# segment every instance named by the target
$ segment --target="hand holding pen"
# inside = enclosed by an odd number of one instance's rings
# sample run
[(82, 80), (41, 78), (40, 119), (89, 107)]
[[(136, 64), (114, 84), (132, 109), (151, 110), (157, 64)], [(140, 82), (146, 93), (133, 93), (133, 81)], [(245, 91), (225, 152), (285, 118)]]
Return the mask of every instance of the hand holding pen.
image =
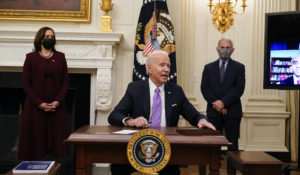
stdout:
[(125, 122), (127, 125), (127, 126), (141, 128), (147, 128), (149, 127), (151, 122), (147, 122), (149, 121), (144, 117), (142, 116), (139, 117), (134, 119), (132, 118), (127, 119)]

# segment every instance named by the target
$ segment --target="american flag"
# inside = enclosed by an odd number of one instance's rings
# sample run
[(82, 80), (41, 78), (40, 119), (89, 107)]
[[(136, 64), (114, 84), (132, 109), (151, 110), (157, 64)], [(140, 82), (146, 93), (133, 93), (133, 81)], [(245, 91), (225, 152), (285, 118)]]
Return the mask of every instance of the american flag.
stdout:
[(133, 81), (144, 80), (149, 77), (147, 73), (146, 66), (147, 57), (153, 52), (157, 50), (164, 50), (168, 51), (169, 56), (171, 64), (169, 77), (168, 81), (176, 83), (177, 79), (176, 68), (176, 52), (174, 32), (174, 28), (169, 14), (166, 0), (143, 0), (143, 3), (137, 25), (134, 49), (134, 61), (133, 76), (132, 74)]
[(156, 49), (153, 44), (152, 44), (150, 40), (147, 40), (146, 43), (144, 50), (145, 51), (143, 51), (145, 56), (147, 56), (153, 52), (157, 50)]

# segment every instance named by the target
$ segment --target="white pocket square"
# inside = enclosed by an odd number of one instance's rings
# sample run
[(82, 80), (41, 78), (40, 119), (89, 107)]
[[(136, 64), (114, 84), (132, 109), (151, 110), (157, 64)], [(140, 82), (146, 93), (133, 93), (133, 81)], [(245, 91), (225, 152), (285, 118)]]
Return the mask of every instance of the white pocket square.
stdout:
[(177, 106), (176, 102), (175, 104), (172, 104), (172, 107)]

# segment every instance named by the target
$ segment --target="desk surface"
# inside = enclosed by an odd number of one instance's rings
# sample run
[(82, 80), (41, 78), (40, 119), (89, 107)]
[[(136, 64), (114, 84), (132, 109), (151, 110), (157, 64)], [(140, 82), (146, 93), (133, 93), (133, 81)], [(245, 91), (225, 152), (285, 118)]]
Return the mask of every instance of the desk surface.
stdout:
[[(129, 162), (126, 153), (127, 144), (133, 135), (135, 133), (129, 134), (116, 134), (112, 132), (124, 130), (136, 130), (136, 128), (132, 128), (119, 126), (83, 126), (75, 132), (70, 135), (64, 142), (74, 144), (76, 155), (76, 175), (92, 175), (92, 163), (104, 163), (125, 164), (129, 164)], [(176, 132), (177, 127), (162, 127), (160, 128), (152, 128), (164, 134), (171, 146), (171, 158), (168, 164), (177, 164), (181, 165), (186, 164), (190, 164), (209, 165), (210, 169), (209, 175), (219, 175), (219, 155), (221, 146), (227, 146), (231, 144), (223, 135), (192, 136), (182, 135)]]
[[(132, 128), (119, 126), (83, 126), (75, 132), (70, 135), (65, 141), (69, 143), (90, 143), (88, 142), (95, 143), (108, 143), (106, 142), (115, 143), (128, 143), (134, 133), (132, 134), (116, 134), (112, 132), (123, 130), (123, 129), (130, 130), (136, 130), (136, 128)], [(230, 145), (229, 141), (222, 135), (192, 136), (182, 135), (176, 132), (177, 127), (163, 127), (159, 128), (151, 128), (163, 133), (171, 144), (191, 144), (211, 145), (226, 146)]]

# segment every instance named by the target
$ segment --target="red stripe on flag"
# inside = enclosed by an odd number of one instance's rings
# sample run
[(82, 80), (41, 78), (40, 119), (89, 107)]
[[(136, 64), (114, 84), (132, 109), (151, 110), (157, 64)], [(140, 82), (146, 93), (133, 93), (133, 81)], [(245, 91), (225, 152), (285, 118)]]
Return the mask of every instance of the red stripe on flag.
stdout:
[(148, 39), (146, 42), (146, 44), (144, 50), (144, 55), (147, 56), (153, 52), (157, 50), (156, 49)]

